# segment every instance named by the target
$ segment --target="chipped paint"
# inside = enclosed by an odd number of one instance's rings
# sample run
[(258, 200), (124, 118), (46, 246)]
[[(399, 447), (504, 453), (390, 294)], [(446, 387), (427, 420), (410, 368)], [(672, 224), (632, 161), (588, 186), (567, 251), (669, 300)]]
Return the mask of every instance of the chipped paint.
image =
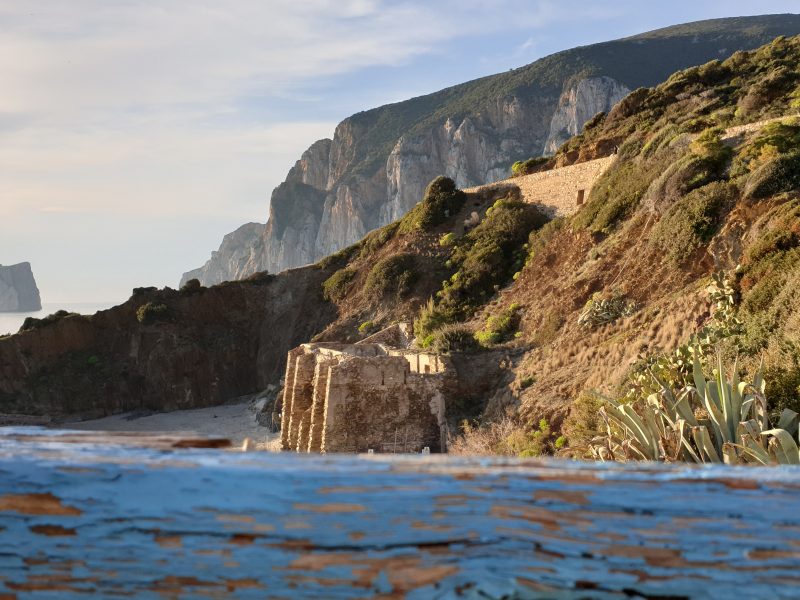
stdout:
[(717, 598), (795, 598), (800, 577), (799, 512), (800, 468), (789, 467), (755, 469), (721, 466), (597, 464), (574, 462), (433, 456), (299, 456), (293, 453), (231, 453), (210, 449), (175, 449), (171, 442), (152, 449), (132, 441), (82, 444), (80, 434), (16, 429), (0, 433), (0, 599), (70, 598), (76, 595), (154, 597), (391, 599), (606, 598), (630, 597)]

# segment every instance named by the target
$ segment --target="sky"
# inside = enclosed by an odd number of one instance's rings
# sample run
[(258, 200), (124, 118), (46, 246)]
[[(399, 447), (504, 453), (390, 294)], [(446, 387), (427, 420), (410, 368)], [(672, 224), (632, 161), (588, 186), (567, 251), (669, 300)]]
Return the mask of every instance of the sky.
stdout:
[(182, 273), (205, 262), (226, 233), (249, 221), (266, 222), (270, 195), (303, 151), (317, 139), (332, 136), (336, 123), (358, 111), (424, 94), (464, 81), (518, 67), (559, 50), (622, 37), (678, 23), (727, 16), (798, 12), (798, 0), (652, 0), (559, 0), (72, 0), (0, 1), (0, 264), (30, 261), (45, 302), (123, 302), (137, 285), (176, 286)]

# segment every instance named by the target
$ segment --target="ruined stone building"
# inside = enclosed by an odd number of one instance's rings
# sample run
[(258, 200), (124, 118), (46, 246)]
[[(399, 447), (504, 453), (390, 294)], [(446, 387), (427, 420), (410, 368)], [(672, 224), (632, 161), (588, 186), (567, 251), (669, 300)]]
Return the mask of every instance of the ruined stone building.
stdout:
[(281, 423), (282, 449), (300, 452), (366, 452), (370, 450), (381, 453), (421, 452), (426, 446), (433, 452), (446, 451), (445, 395), (454, 378), (453, 371), (445, 357), (398, 347), (401, 330), (396, 326), (356, 344), (334, 343), (308, 343), (291, 350), (288, 355)]

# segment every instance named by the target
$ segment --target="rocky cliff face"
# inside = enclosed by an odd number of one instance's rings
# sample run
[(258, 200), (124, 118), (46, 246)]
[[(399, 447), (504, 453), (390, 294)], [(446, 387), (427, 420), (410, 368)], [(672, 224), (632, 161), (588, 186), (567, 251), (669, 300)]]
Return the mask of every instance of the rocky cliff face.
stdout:
[(607, 76), (584, 78), (575, 84), (568, 86), (559, 99), (558, 105), (551, 119), (549, 135), (544, 145), (544, 154), (553, 155), (559, 147), (571, 137), (581, 132), (584, 124), (595, 115), (600, 112), (607, 112), (631, 91), (627, 86)]
[(5, 266), (0, 265), (0, 312), (31, 312), (41, 310), (40, 294), (32, 272), (30, 263), (24, 262), (15, 265)]
[(285, 182), (274, 191), (268, 223), (256, 237), (251, 230), (235, 232), (212, 257), (202, 269), (185, 274), (184, 280), (195, 276), (205, 284), (244, 277), (261, 270), (275, 272), (316, 261), (360, 239), (367, 232), (401, 217), (420, 199), (428, 181), (441, 174), (452, 177), (460, 187), (493, 182), (506, 176), (512, 162), (555, 151), (568, 137), (580, 132), (585, 122), (599, 112), (608, 110), (633, 88), (654, 85), (679, 69), (727, 57), (735, 51), (757, 47), (779, 35), (792, 35), (800, 31), (800, 15), (775, 15), (710, 21), (668, 28), (621, 40), (577, 48), (546, 57), (530, 65), (405, 101), (356, 114), (339, 124), (332, 139), (315, 142), (289, 172)]
[(459, 186), (466, 187), (505, 178), (513, 160), (541, 153), (558, 96), (552, 95), (527, 99), (513, 96), (496, 100), (477, 115), (459, 119), (451, 118), (397, 140), (387, 158), (372, 165), (372, 170), (354, 169), (363, 160), (358, 154), (359, 138), (364, 132), (349, 119), (338, 125), (333, 140), (321, 140), (312, 145), (290, 171), (285, 181), (272, 193), (269, 222), (256, 234), (257, 224), (250, 224), (225, 237), (221, 247), (203, 267), (184, 274), (182, 282), (196, 277), (206, 286), (228, 279), (240, 279), (258, 271), (276, 272), (315, 261), (359, 240), (368, 232), (400, 217), (418, 202), (430, 180), (443, 173), (455, 179)]
[(443, 174), (451, 178), (462, 188), (493, 182), (508, 176), (510, 165), (520, 157), (536, 155), (541, 152), (548, 131), (549, 117), (554, 108), (555, 98), (550, 96), (525, 99), (514, 96), (498, 99), (479, 114), (458, 120), (452, 118), (419, 134), (400, 138), (390, 154), (386, 164), (386, 199), (382, 208), (381, 225), (400, 218), (420, 200), (427, 185), (433, 178)]
[[(137, 289), (126, 303), (93, 316), (71, 315), (0, 340), (0, 413), (92, 418), (125, 411), (146, 409), (169, 410), (215, 405), (262, 389), (279, 380), (285, 365), (286, 350), (308, 340), (337, 317), (335, 307), (321, 300), (321, 284), (331, 272), (310, 267), (209, 288), (178, 290)], [(137, 309), (148, 303), (167, 306), (166, 312), (143, 323), (137, 317)]]
[(233, 279), (240, 279), (256, 271), (255, 267), (262, 254), (261, 239), (264, 228), (264, 224), (254, 223), (249, 223), (240, 227), (235, 231), (224, 236), (223, 241), (218, 251), (212, 252), (211, 259), (199, 268), (188, 272), (183, 275), (180, 283), (182, 287), (188, 280), (198, 279), (205, 285), (214, 285), (221, 282)]

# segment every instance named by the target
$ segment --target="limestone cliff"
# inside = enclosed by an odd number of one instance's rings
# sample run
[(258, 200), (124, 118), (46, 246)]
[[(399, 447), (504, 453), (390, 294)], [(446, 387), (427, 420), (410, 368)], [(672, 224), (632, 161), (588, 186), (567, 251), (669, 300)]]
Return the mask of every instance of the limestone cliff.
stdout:
[(428, 181), (441, 174), (452, 177), (462, 188), (502, 179), (514, 161), (555, 151), (568, 137), (580, 131), (586, 121), (600, 111), (607, 111), (632, 89), (656, 84), (678, 69), (727, 57), (735, 51), (757, 47), (779, 35), (792, 35), (800, 31), (800, 15), (771, 16), (716, 20), (676, 26), (624, 39), (569, 50), (546, 57), (527, 66), (351, 116), (337, 126), (333, 138), (314, 142), (290, 171), (285, 182), (273, 192), (269, 221), (258, 234), (238, 232), (216, 252), (204, 267), (186, 274), (184, 280), (195, 276), (207, 285), (226, 279), (238, 279), (263, 270), (274, 272), (316, 261), (360, 239), (367, 232), (402, 216), (419, 200)]
[(15, 265), (7, 266), (0, 265), (0, 312), (31, 312), (41, 310), (40, 294), (32, 272), (30, 263), (24, 262)]
[(596, 114), (602, 112), (607, 112), (631, 91), (628, 87), (609, 77), (601, 76), (582, 79), (574, 85), (570, 85), (561, 96), (555, 112), (552, 116), (549, 135), (544, 147), (544, 153), (548, 155), (554, 154), (563, 143), (573, 136), (581, 132), (584, 124)]
[(261, 254), (261, 236), (264, 228), (264, 224), (254, 223), (244, 224), (233, 232), (225, 235), (218, 251), (212, 252), (211, 258), (201, 267), (183, 274), (180, 284), (182, 287), (188, 280), (198, 279), (205, 285), (214, 285), (223, 281), (242, 278), (257, 271), (253, 268), (260, 258)]

